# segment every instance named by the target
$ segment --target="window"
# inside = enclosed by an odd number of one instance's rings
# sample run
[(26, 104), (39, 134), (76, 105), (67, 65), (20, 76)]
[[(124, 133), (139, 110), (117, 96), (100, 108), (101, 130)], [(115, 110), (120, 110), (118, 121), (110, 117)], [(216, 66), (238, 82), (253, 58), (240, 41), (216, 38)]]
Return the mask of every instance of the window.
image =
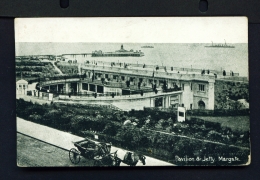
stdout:
[(114, 80), (117, 79), (117, 75), (113, 75), (113, 78)]
[(182, 84), (182, 90), (184, 90), (184, 84)]
[(199, 84), (199, 91), (205, 91), (205, 85), (201, 84)]
[(108, 74), (105, 74), (105, 78), (108, 78)]
[(82, 83), (82, 89), (84, 90), (88, 90), (88, 84), (86, 83)]
[(184, 112), (180, 112), (179, 110), (179, 116), (184, 117)]
[(192, 104), (190, 104), (190, 110), (192, 110)]
[(191, 90), (192, 92), (192, 82), (190, 85)]
[(164, 81), (165, 80), (159, 80), (159, 84), (162, 85), (163, 85)]
[(163, 99), (161, 96), (160, 98), (156, 98), (155, 101), (155, 107), (162, 107)]

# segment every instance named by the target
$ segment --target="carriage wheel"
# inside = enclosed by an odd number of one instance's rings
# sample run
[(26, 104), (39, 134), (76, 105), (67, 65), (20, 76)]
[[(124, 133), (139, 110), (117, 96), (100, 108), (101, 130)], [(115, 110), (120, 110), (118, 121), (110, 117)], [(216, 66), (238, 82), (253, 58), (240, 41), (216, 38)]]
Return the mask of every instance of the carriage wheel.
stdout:
[(71, 150), (70, 148), (69, 155), (70, 161), (74, 164), (78, 164), (80, 161), (80, 152), (74, 148), (72, 148)]
[(113, 159), (112, 166), (119, 166), (119, 164), (117, 160), (115, 159)]
[(101, 166), (102, 164), (100, 160), (94, 160), (94, 166)]

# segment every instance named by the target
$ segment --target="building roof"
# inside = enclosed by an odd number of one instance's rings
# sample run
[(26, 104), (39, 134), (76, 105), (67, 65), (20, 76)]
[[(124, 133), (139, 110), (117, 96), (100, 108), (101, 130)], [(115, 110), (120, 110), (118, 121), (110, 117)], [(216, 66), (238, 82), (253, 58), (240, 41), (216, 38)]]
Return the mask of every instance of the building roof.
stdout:
[(15, 83), (18, 84), (28, 84), (28, 82), (26, 80), (22, 79), (20, 80), (19, 80)]

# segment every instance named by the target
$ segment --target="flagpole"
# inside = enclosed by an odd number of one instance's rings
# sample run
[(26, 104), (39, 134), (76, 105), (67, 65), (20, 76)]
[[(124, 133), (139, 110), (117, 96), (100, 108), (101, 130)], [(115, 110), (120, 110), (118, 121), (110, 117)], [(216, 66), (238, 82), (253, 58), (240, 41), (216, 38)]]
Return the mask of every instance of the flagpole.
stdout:
[(154, 87), (154, 68), (153, 70), (153, 89)]
[(154, 83), (154, 69), (153, 71), (153, 85)]

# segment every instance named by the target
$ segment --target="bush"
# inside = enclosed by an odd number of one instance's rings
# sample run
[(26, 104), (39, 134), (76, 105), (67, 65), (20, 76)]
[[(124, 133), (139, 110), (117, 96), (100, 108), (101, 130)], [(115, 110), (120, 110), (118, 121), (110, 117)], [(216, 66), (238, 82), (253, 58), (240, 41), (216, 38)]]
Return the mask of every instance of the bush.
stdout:
[(118, 130), (120, 127), (115, 125), (116, 124), (110, 123), (106, 124), (106, 125), (103, 131), (101, 132), (103, 133), (111, 136), (115, 136), (116, 135)]
[[(210, 152), (220, 155), (227, 152), (240, 152), (240, 148), (234, 148), (217, 144), (203, 142), (198, 140), (158, 133), (151, 130), (147, 130), (148, 127), (153, 128), (157, 125), (157, 128), (164, 129), (168, 132), (172, 132), (172, 127), (176, 120), (174, 113), (167, 112), (163, 112), (156, 110), (145, 109), (144, 111), (138, 111), (122, 112), (111, 109), (107, 106), (93, 105), (72, 105), (59, 103), (51, 105), (46, 104), (42, 105), (35, 104), (19, 99), (16, 101), (17, 111), (17, 116), (39, 123), (62, 130), (69, 131), (77, 135), (87, 136), (93, 139), (96, 133), (99, 137), (99, 141), (108, 142), (112, 142), (112, 144), (129, 150), (140, 151), (161, 159), (174, 161), (175, 155), (182, 156), (203, 156)], [(176, 123), (173, 129), (177, 134), (182, 134), (203, 139), (206, 137), (214, 141), (220, 141), (226, 143), (235, 143), (242, 146), (249, 147), (249, 133), (232, 132), (229, 128), (220, 128), (220, 123), (207, 122), (196, 118), (192, 118), (184, 123)], [(126, 119), (136, 122), (137, 126), (130, 124), (127, 127), (122, 125)], [(245, 154), (244, 159), (246, 158), (247, 150), (241, 150)], [(230, 139), (221, 136), (223, 135), (229, 135)], [(182, 162), (175, 162), (177, 164), (181, 166)], [(94, 133), (90, 131), (98, 131)]]
[(34, 114), (29, 116), (29, 120), (32, 120), (33, 122), (41, 124), (42, 122), (42, 116), (37, 114)]

